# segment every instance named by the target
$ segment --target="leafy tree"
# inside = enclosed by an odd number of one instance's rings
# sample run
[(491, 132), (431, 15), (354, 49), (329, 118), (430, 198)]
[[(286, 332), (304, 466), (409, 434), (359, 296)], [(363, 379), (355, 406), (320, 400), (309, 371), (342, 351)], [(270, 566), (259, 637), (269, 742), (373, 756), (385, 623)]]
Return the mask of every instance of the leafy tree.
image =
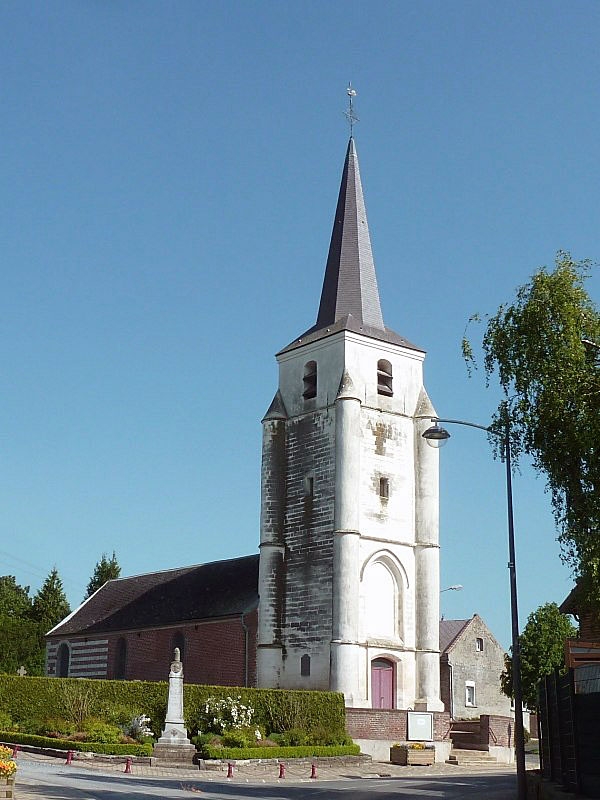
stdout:
[(121, 573), (121, 568), (117, 561), (115, 552), (114, 550), (111, 559), (107, 558), (106, 553), (103, 553), (100, 561), (96, 565), (93, 574), (87, 587), (87, 593), (84, 599), (89, 597), (109, 580), (115, 579), (119, 577)]
[(17, 584), (14, 576), (7, 575), (5, 576), (0, 576), (0, 618), (22, 619), (28, 616), (31, 609), (31, 600), (29, 596), (29, 587), (24, 587)]
[[(521, 674), (524, 703), (531, 709), (537, 707), (537, 687), (543, 677), (552, 673), (555, 668), (564, 666), (564, 657), (565, 639), (577, 637), (577, 630), (568, 618), (560, 612), (556, 603), (546, 603), (529, 615), (526, 626), (519, 638), (521, 662)], [(512, 668), (511, 656), (505, 655), (505, 668), (500, 678), (502, 691), (509, 697), (513, 697)]]
[[(488, 383), (496, 373), (504, 396), (495, 414), (493, 424), (499, 432), (508, 421), (511, 433), (511, 447), (516, 461), (521, 453), (529, 454), (536, 470), (545, 475), (559, 532), (563, 558), (572, 566), (588, 602), (600, 606), (600, 460), (598, 446), (600, 439), (600, 378), (597, 359), (600, 341), (600, 313), (583, 286), (592, 266), (587, 261), (577, 262), (566, 252), (559, 251), (553, 271), (542, 268), (535, 272), (530, 281), (518, 289), (514, 303), (501, 306), (493, 317), (488, 317), (482, 341), (485, 371)], [(463, 353), (470, 368), (475, 365), (471, 344), (466, 337), (463, 341)]]
[(17, 584), (14, 576), (0, 576), (0, 672), (15, 673), (19, 667), (24, 666), (31, 675), (43, 675), (45, 651), (43, 633), (37, 623), (32, 620), (32, 604), (29, 594), (29, 587), (24, 587)]
[(43, 585), (33, 599), (31, 614), (33, 620), (39, 623), (46, 632), (67, 616), (70, 612), (70, 607), (66, 597), (61, 579), (55, 566), (49, 574)]

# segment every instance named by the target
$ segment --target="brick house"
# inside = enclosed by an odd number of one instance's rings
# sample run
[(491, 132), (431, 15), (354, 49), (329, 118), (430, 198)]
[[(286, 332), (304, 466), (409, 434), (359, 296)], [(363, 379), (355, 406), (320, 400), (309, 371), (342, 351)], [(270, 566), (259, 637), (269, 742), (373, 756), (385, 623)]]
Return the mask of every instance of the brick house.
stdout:
[(254, 685), (256, 681), (256, 653), (258, 554), (245, 557), (117, 579), (109, 581), (47, 634), (46, 669), (47, 675), (114, 679), (165, 680), (175, 646), (180, 648), (186, 681), (193, 683), (240, 686)]
[(454, 719), (467, 719), (487, 715), (511, 716), (511, 700), (502, 693), (500, 685), (500, 675), (504, 668), (504, 660), (505, 652), (479, 615), (475, 614), (469, 620), (441, 620), (439, 624), (440, 636), (440, 679), (441, 697), (446, 709)]

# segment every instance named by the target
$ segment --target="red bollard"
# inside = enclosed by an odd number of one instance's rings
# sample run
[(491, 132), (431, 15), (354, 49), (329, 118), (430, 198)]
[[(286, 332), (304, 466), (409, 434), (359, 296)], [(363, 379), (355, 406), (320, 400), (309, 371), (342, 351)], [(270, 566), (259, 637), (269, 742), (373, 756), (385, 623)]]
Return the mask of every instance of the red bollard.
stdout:
[(71, 765), (73, 758), (73, 752), (72, 750), (68, 750), (67, 752), (66, 765)]
[(317, 777), (317, 765), (314, 763), (312, 763), (311, 768), (311, 773), (310, 778), (312, 779), (316, 779)]
[(12, 757), (11, 755), (12, 760), (16, 760), (19, 749), (19, 745), (14, 745), (13, 748)]
[(285, 778), (285, 766), (284, 762), (279, 762), (279, 778)]
[(132, 760), (131, 758), (127, 758), (124, 772), (127, 774), (131, 774), (132, 770), (131, 768), (132, 764)]
[(233, 763), (229, 762), (228, 763), (228, 767), (227, 778), (232, 778), (233, 776)]

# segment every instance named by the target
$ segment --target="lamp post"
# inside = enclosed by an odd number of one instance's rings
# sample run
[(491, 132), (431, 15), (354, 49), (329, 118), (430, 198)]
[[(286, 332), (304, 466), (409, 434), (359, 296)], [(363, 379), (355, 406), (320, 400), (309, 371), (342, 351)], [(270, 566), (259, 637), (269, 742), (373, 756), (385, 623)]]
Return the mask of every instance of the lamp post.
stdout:
[(455, 585), (452, 585), (441, 590), (440, 589), (440, 594), (447, 591), (459, 591), (463, 589), (463, 586), (459, 584)]
[(461, 420), (436, 418), (431, 417), (432, 427), (428, 428), (422, 435), (432, 447), (441, 447), (450, 437), (450, 433), (438, 423), (462, 425), (479, 429), (497, 436), (502, 439), (506, 470), (507, 509), (508, 515), (508, 537), (511, 615), (512, 643), (512, 669), (515, 710), (515, 751), (517, 775), (518, 800), (526, 800), (527, 796), (525, 765), (521, 671), (517, 593), (513, 511), (510, 430), (508, 423), (501, 434), (488, 427)]

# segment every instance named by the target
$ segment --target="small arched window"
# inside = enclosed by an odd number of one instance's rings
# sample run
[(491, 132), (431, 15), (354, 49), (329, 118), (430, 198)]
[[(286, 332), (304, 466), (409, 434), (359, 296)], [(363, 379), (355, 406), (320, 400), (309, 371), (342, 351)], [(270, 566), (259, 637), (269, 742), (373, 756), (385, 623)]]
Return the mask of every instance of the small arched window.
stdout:
[(311, 399), (316, 397), (317, 391), (317, 361), (309, 361), (304, 365), (303, 388), (303, 395), (304, 399)]
[(57, 652), (56, 673), (57, 677), (69, 677), (70, 653), (69, 646), (64, 642), (60, 644)]
[(388, 396), (393, 396), (392, 380), (393, 382), (392, 373), (392, 366), (390, 362), (384, 359), (378, 361), (377, 366), (377, 394)]
[(306, 677), (310, 676), (310, 666), (311, 660), (309, 654), (304, 654), (301, 658), (301, 676)]
[(174, 652), (175, 648), (179, 648), (180, 654), (180, 659), (183, 663), (185, 659), (185, 637), (182, 631), (178, 631), (173, 635), (172, 644), (172, 651)]
[(127, 660), (127, 643), (126, 638), (122, 637), (118, 639), (116, 649), (115, 663), (114, 678), (117, 680), (125, 680), (126, 676)]

